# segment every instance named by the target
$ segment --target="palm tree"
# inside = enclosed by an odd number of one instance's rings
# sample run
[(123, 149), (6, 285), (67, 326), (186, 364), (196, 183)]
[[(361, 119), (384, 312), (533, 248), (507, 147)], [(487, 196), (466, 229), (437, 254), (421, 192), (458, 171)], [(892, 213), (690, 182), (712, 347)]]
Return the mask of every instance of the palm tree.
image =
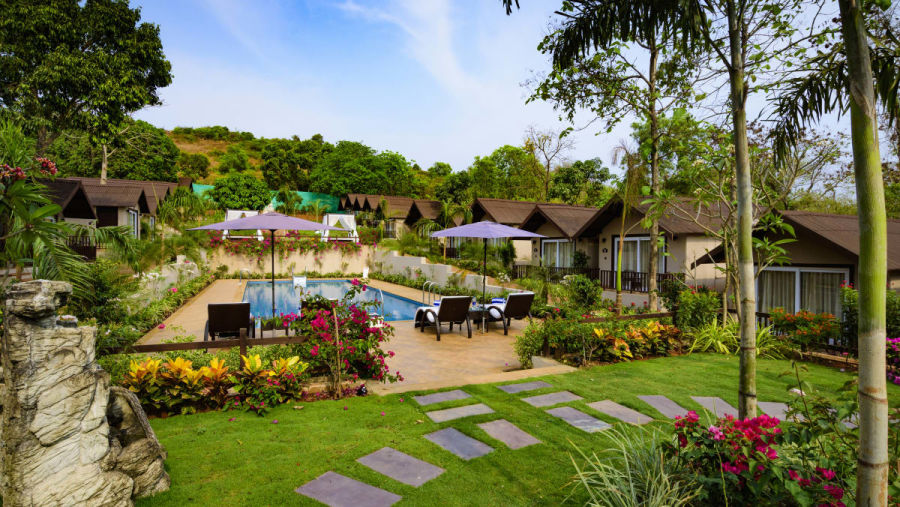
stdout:
[(310, 214), (314, 216), (316, 222), (328, 211), (328, 205), (323, 203), (321, 200), (315, 200), (305, 206), (305, 211)]
[(302, 207), (302, 197), (296, 193), (296, 192), (285, 187), (283, 187), (276, 192), (276, 197), (279, 202), (279, 206), (276, 206), (275, 211), (288, 215), (293, 215), (299, 212)]
[(869, 40), (879, 36), (879, 27), (867, 25), (866, 12), (875, 13), (867, 3), (851, 0), (839, 0), (842, 40), (825, 47), (805, 63), (808, 73), (788, 81), (787, 92), (779, 99), (777, 113), (781, 119), (775, 137), (777, 152), (782, 157), (795, 145), (806, 125), (833, 111), (849, 109), (860, 236), (859, 270), (858, 335), (859, 365), (859, 438), (856, 501), (858, 505), (886, 505), (888, 484), (888, 406), (885, 371), (887, 240), (885, 204), (876, 107), (876, 95), (891, 118), (897, 118), (898, 106), (893, 45)]
[(630, 227), (626, 228), (627, 218), (632, 207), (638, 203), (640, 196), (640, 190), (643, 179), (644, 170), (640, 156), (629, 149), (627, 145), (623, 144), (616, 148), (614, 159), (615, 164), (620, 158), (626, 169), (625, 174), (616, 191), (618, 197), (622, 203), (622, 208), (616, 267), (616, 312), (621, 315), (623, 305), (622, 268), (625, 239), (629, 231), (639, 224), (635, 223)]
[[(471, 207), (447, 201), (443, 201), (441, 205), (438, 215), (434, 220), (423, 217), (418, 220), (414, 226), (417, 233), (424, 238), (428, 238), (434, 232), (454, 226), (459, 219), (462, 223), (470, 223), (472, 219)], [(443, 241), (443, 259), (446, 260), (447, 246), (446, 237)]]

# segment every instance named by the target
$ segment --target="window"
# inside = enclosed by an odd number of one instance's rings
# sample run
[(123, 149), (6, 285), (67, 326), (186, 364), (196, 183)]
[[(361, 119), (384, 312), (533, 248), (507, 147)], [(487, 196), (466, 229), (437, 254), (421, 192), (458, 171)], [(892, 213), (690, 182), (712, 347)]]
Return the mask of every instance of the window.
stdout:
[(841, 318), (840, 284), (849, 278), (849, 269), (832, 268), (772, 267), (761, 272), (757, 280), (758, 304), (759, 311), (768, 312), (775, 308), (782, 308), (786, 311), (792, 313), (802, 310), (818, 313), (829, 313)]
[(548, 267), (572, 267), (574, 246), (571, 241), (563, 239), (551, 239), (542, 241), (542, 253), (541, 257), (543, 266)]
[[(650, 252), (650, 237), (626, 237), (622, 246), (622, 271), (649, 272)], [(657, 273), (665, 273), (665, 245), (659, 252)], [(616, 237), (614, 243), (613, 270), (617, 269), (617, 258), (619, 251), (619, 244), (620, 238)]]
[(140, 220), (139, 215), (137, 211), (132, 209), (127, 210), (128, 216), (128, 226), (131, 228), (133, 236), (136, 238), (140, 238)]

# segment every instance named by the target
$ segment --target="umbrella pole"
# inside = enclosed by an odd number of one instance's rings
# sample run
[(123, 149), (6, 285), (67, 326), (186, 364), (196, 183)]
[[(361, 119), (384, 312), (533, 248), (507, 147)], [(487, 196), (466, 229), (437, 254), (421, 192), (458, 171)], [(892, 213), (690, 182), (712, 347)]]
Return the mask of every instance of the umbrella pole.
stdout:
[(486, 291), (486, 270), (487, 248), (487, 238), (484, 238), (483, 242), (484, 250), (483, 278), (482, 311), (482, 333), (486, 332), (486, 323), (485, 325), (486, 317), (485, 313), (486, 305), (486, 301), (485, 297)]
[(272, 288), (272, 317), (274, 318), (276, 313), (275, 290), (275, 255), (274, 230), (270, 230), (271, 236), (270, 235), (271, 246), (270, 244), (271, 250), (272, 272), (271, 274)]

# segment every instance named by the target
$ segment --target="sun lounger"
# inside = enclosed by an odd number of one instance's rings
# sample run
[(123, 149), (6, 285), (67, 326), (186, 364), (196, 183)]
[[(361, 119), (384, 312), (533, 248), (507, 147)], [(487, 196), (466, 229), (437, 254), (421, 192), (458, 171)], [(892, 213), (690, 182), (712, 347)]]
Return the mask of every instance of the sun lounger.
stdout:
[(499, 321), (503, 323), (504, 331), (504, 335), (508, 335), (508, 329), (512, 319), (520, 320), (530, 316), (530, 309), (535, 296), (533, 292), (511, 293), (505, 302), (493, 302), (487, 306), (487, 322), (495, 322)]
[(432, 326), (436, 328), (437, 341), (440, 341), (441, 324), (449, 324), (449, 329), (451, 332), (454, 324), (458, 324), (461, 328), (463, 321), (467, 324), (468, 338), (472, 337), (471, 321), (469, 315), (472, 299), (470, 296), (448, 296), (442, 298), (438, 306), (424, 306), (419, 308), (416, 313), (414, 323), (415, 327), (420, 327), (423, 333), (426, 326)]
[(214, 341), (218, 338), (238, 338), (241, 328), (246, 328), (249, 338), (255, 337), (255, 327), (250, 315), (250, 303), (245, 301), (240, 303), (216, 303), (208, 305), (208, 319), (205, 325), (204, 336), (204, 341)]

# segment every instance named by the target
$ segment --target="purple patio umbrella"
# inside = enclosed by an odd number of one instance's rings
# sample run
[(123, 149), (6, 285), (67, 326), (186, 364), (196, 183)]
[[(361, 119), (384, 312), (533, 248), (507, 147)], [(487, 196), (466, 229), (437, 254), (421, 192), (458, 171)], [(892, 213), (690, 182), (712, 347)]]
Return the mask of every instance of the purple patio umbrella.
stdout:
[[(484, 243), (483, 280), (483, 289), (482, 300), (485, 300), (486, 288), (486, 275), (487, 239), (520, 239), (545, 238), (545, 236), (527, 231), (489, 221), (482, 221), (446, 229), (431, 234), (432, 238), (446, 237), (479, 238), (483, 239)], [(485, 312), (482, 310), (482, 330), (485, 330)]]
[(274, 212), (270, 212), (253, 216), (240, 218), (193, 228), (187, 230), (270, 230), (272, 247), (272, 316), (275, 317), (275, 275), (274, 271), (275, 255), (275, 244), (274, 231), (280, 230), (321, 231), (327, 230), (344, 231), (344, 229), (289, 216)]

